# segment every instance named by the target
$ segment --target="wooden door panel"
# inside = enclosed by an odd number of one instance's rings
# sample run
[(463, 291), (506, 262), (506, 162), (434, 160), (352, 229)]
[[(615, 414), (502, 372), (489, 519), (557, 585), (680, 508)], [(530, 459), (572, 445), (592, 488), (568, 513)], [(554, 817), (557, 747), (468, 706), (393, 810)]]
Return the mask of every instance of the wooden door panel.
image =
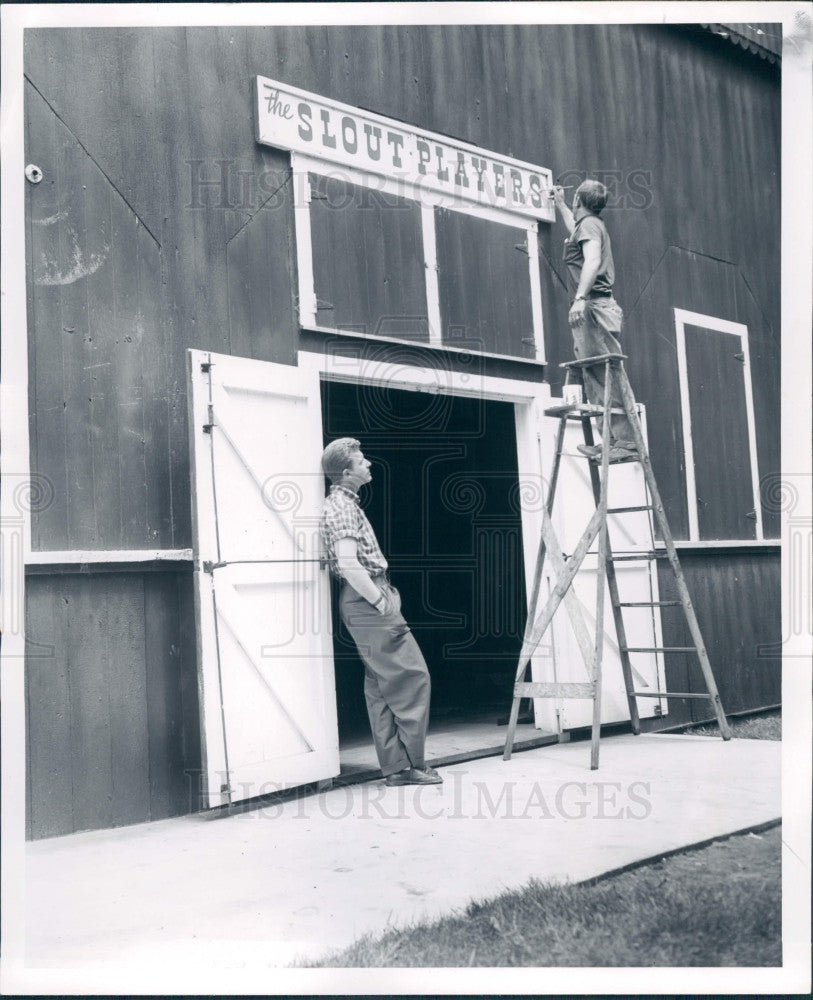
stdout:
[(318, 465), (322, 449), (321, 410), (318, 375), (290, 366), (190, 351), (190, 421), (193, 453), (194, 543), (206, 801), (211, 805), (237, 801), (339, 774), (329, 583), (319, 555), (318, 520), (325, 484)]

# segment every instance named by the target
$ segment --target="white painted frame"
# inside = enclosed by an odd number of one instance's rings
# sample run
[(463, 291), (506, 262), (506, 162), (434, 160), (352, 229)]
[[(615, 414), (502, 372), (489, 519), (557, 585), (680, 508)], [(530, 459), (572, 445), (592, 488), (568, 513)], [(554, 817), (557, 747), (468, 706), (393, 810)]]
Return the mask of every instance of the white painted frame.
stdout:
[[(525, 479), (532, 494), (538, 487), (540, 500), (544, 495), (542, 488), (547, 457), (540, 432), (544, 409), (552, 404), (549, 384), (470, 373), (395, 364), (386, 359), (372, 361), (360, 358), (304, 351), (298, 351), (298, 366), (310, 369), (319, 379), (357, 384), (379, 385), (402, 390), (446, 394), (514, 403), (518, 477), (521, 484)], [(531, 600), (538, 544), (542, 522), (540, 504), (522, 504), (521, 515), (524, 567), (527, 601)], [(554, 701), (550, 699), (536, 707), (536, 726), (551, 732), (558, 732)], [(542, 648), (531, 659), (533, 676), (543, 676), (543, 662), (548, 656)]]
[[(504, 359), (527, 364), (540, 365), (545, 363), (544, 334), (539, 258), (538, 221), (505, 209), (464, 202), (449, 205), (448, 196), (415, 185), (300, 154), (291, 153), (297, 265), (299, 314), (300, 326), (305, 329), (383, 342), (424, 346), (454, 353), (472, 353), (470, 349), (443, 344), (438, 277), (435, 208), (442, 207), (524, 231), (527, 239), (534, 359), (490, 352), (476, 352), (478, 356)], [(311, 192), (308, 173), (343, 179), (349, 183), (411, 200), (420, 205), (429, 334), (428, 342), (366, 334), (316, 324), (316, 296), (310, 216)]]
[[(744, 360), (743, 370), (752, 490), (756, 519), (755, 542), (760, 543), (764, 540), (760, 496), (753, 397), (748, 334), (748, 328), (743, 324), (678, 308), (674, 308), (675, 324), (686, 476), (686, 493), (689, 527), (689, 540), (700, 544), (695, 474), (694, 453), (689, 388), (689, 377), (686, 353), (685, 326), (689, 325), (733, 335), (739, 337)], [(724, 545), (729, 544), (724, 540), (713, 540), (712, 545)]]

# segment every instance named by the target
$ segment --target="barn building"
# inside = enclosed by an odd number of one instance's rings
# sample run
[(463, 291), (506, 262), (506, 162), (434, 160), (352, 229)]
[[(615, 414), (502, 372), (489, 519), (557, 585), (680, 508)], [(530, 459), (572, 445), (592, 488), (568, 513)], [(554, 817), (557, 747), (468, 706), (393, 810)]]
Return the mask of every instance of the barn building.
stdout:
[[(501, 745), (524, 622), (554, 428), (543, 409), (561, 394), (561, 363), (572, 356), (560, 221), (555, 220), (546, 189), (595, 177), (611, 190), (604, 218), (612, 235), (628, 365), (659, 484), (727, 713), (752, 711), (780, 703), (780, 526), (774, 484), (780, 469), (780, 24), (27, 29), (25, 39), (26, 248), (32, 513), (25, 572), (27, 833), (31, 839), (162, 818), (365, 770), (372, 759), (357, 654), (337, 621), (314, 530), (325, 485), (317, 464), (324, 442), (345, 434), (361, 439), (376, 479), (363, 496), (433, 678), (433, 734), (451, 755)], [(568, 455), (555, 521), (567, 552), (591, 509), (585, 463)], [(590, 723), (585, 703), (544, 701), (521, 724), (519, 741), (557, 740)], [(675, 691), (703, 690), (695, 660), (678, 653), (643, 656), (635, 668), (645, 681)], [(575, 645), (563, 621), (533, 663), (537, 675), (579, 679)], [(712, 718), (707, 702), (652, 699), (642, 709), (649, 730)], [(673, 580), (658, 559), (620, 574), (631, 600), (673, 594)], [(685, 646), (683, 618), (665, 607), (630, 620), (634, 635)], [(610, 649), (602, 719), (623, 726), (627, 707)], [(611, 528), (631, 548), (653, 545), (646, 514)], [(619, 497), (643, 497), (639, 467), (614, 470)], [(578, 577), (587, 604), (589, 564)]]

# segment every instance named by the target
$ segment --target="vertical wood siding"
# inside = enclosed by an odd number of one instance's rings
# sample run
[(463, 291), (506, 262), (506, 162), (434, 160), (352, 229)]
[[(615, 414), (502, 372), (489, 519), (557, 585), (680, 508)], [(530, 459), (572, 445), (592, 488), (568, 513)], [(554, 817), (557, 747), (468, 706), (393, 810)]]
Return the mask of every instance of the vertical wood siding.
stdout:
[[(254, 142), (251, 79), (258, 73), (543, 165), (570, 184), (587, 172), (604, 177), (613, 197), (604, 215), (613, 237), (631, 375), (641, 400), (658, 403), (651, 427), (656, 466), (679, 538), (686, 528), (678, 445), (673, 315), (675, 306), (747, 323), (751, 339), (761, 476), (774, 471), (778, 448), (779, 296), (779, 86), (775, 70), (732, 46), (709, 45), (690, 32), (654, 26), (392, 26), (386, 27), (90, 29), (30, 31), (26, 37), (28, 160), (44, 166), (45, 181), (29, 189), (29, 269), (68, 276), (75, 249), (81, 262), (99, 261), (97, 269), (65, 284), (31, 288), (32, 452), (38, 471), (54, 479), (58, 500), (35, 520), (34, 547), (188, 546), (190, 533), (183, 352), (191, 346), (295, 364), (296, 348), (293, 211), (288, 156)], [(571, 354), (561, 256), (562, 227), (540, 225), (540, 271), (550, 376), (559, 381), (557, 363)], [(414, 248), (386, 227), (381, 236), (386, 258), (401, 258), (407, 294), (421, 297), (412, 270)], [(477, 242), (476, 268), (521, 255), (495, 238)], [(370, 256), (360, 253), (346, 263), (347, 288), (362, 287)], [(516, 333), (488, 329), (497, 345)], [(766, 531), (776, 533), (775, 518), (766, 510)]]
[(692, 430), (699, 539), (755, 539), (756, 533), (753, 493), (746, 416), (746, 401), (744, 387), (741, 339), (735, 335), (702, 329), (687, 325), (685, 329), (687, 367), (689, 374), (689, 405), (692, 418)]
[[(725, 711), (730, 714), (781, 703), (781, 658), (774, 653), (781, 641), (781, 603), (780, 558), (778, 553), (758, 553), (731, 550), (712, 554), (681, 552), (680, 559)], [(702, 673), (693, 654), (666, 654), (666, 690), (693, 692), (705, 691)], [(647, 720), (647, 727), (656, 728), (713, 719), (715, 714), (706, 700), (669, 701), (669, 714), (662, 720)], [(663, 637), (665, 645), (692, 645), (680, 607), (663, 611)], [(677, 599), (673, 573), (663, 566), (659, 566), (660, 599)]]
[(110, 827), (181, 814), (194, 807), (195, 772), (201, 768), (193, 614), (189, 573), (114, 573), (92, 575), (32, 576), (27, 581), (27, 635), (40, 648), (26, 660), (28, 791), (27, 835), (36, 838), (102, 827)]
[[(294, 365), (300, 342), (314, 344), (297, 327), (293, 195), (288, 154), (255, 144), (251, 78), (259, 74), (544, 166), (572, 185), (588, 171), (603, 178), (613, 193), (605, 217), (613, 238), (633, 386), (648, 409), (653, 461), (677, 538), (687, 531), (673, 309), (677, 307), (744, 323), (749, 331), (761, 477), (779, 470), (779, 84), (777, 70), (737, 49), (677, 28), (653, 26), (450, 26), (35, 29), (25, 32), (26, 161), (43, 167), (44, 181), (26, 189), (32, 470), (52, 480), (55, 502), (32, 517), (34, 549), (181, 548), (191, 544), (185, 353), (189, 346)], [(31, 636), (54, 645), (53, 659), (31, 658), (28, 669), (30, 832), (33, 837), (169, 814), (185, 809), (183, 768), (199, 753), (193, 720), (192, 613), (186, 578), (173, 573), (30, 578), (27, 611)], [(525, 301), (510, 275), (528, 259), (473, 222), (470, 233), (446, 231), (448, 259), (460, 260), (459, 287), (444, 300), (450, 324), (457, 310), (493, 350), (516, 349), (525, 321), (499, 329), (478, 297), (472, 275), (506, 274), (519, 311)], [(365, 308), (425, 315), (408, 225), (398, 212), (398, 223), (380, 220), (380, 260), (349, 254), (333, 297), (364, 287), (365, 268), (378, 267), (378, 285), (399, 267), (404, 287), (370, 299)], [(714, 556), (698, 558), (692, 582), (721, 613), (710, 623), (716, 642), (738, 648), (742, 603), (750, 610), (754, 641), (773, 630), (778, 611), (762, 599), (765, 559), (741, 554), (737, 598), (708, 593), (707, 577), (723, 580)], [(559, 226), (540, 225), (540, 267), (549, 376), (571, 355)], [(742, 669), (734, 672), (743, 705), (764, 703), (765, 674)], [(778, 534), (778, 512), (763, 510), (766, 536)]]

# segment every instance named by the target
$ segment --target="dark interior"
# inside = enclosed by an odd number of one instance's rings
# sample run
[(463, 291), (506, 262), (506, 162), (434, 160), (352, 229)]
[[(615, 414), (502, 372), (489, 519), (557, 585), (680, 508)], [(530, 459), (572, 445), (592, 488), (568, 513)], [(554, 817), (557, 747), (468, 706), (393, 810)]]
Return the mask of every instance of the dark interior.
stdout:
[[(365, 455), (372, 463), (373, 482), (361, 488), (360, 499), (389, 563), (392, 582), (401, 592), (404, 613), (427, 660), (433, 683), (432, 722), (493, 714), (494, 719), (507, 715), (524, 623), (525, 595), (513, 404), (478, 399), (326, 381), (321, 383), (325, 442), (344, 436), (358, 438)], [(363, 693), (363, 667), (352, 641), (339, 620), (334, 583), (334, 645), (340, 739), (369, 733)]]

